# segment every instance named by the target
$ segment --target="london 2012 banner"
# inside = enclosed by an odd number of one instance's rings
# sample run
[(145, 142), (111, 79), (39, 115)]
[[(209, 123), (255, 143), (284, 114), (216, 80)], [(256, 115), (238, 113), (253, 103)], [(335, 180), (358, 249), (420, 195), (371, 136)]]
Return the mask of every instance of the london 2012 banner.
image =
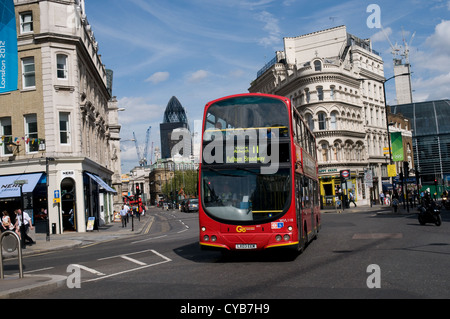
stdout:
[(16, 24), (14, 6), (14, 0), (0, 0), (0, 93), (4, 93), (17, 90), (18, 76), (18, 63), (17, 40)]
[(395, 161), (402, 161), (404, 160), (403, 149), (403, 145), (402, 136), (401, 132), (394, 132), (392, 133), (391, 134), (392, 156), (392, 160)]

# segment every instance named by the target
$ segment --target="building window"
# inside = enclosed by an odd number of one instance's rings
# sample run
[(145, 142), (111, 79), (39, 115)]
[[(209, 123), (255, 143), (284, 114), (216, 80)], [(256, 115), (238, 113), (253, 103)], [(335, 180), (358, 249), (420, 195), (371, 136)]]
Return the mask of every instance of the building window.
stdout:
[(321, 144), (322, 152), (322, 162), (326, 163), (327, 161), (328, 163), (328, 145), (326, 143), (322, 143), (324, 144)]
[(322, 69), (322, 65), (321, 61), (317, 60), (315, 62), (314, 60), (314, 65), (315, 71), (321, 71)]
[(340, 147), (339, 143), (335, 143), (334, 146), (333, 151), (334, 149), (334, 159), (335, 161), (339, 161), (339, 157)]
[(317, 93), (318, 99), (319, 101), (323, 101), (324, 98), (323, 87), (319, 86), (318, 88), (317, 86)]
[(20, 30), (21, 34), (33, 32), (33, 19), (32, 12), (26, 12), (20, 14)]
[(324, 112), (320, 112), (318, 115), (318, 120), (319, 130), (326, 130), (326, 114)]
[(337, 114), (336, 112), (332, 112), (331, 114), (330, 125), (330, 129), (332, 130), (336, 130), (337, 128)]
[(36, 114), (25, 115), (25, 138), (26, 152), (29, 153), (38, 152), (39, 148), (38, 137), (38, 132), (37, 119)]
[(60, 133), (60, 143), (63, 144), (70, 144), (70, 113), (65, 112), (61, 112), (60, 114), (59, 112)]
[(306, 103), (309, 103), (310, 101), (310, 94), (309, 89), (305, 89), (305, 93)]
[(23, 87), (24, 89), (35, 88), (35, 70), (34, 57), (28, 57), (22, 59), (22, 73)]
[(7, 155), (13, 154), (12, 150), (8, 150), (7, 144), (11, 142), (13, 142), (12, 137), (12, 130), (11, 119), (10, 117), (6, 117), (4, 118), (0, 118), (0, 130), (2, 147), (1, 148), (1, 154), (2, 156)]
[(58, 54), (57, 57), (57, 78), (60, 79), (67, 79), (67, 73), (68, 75), (67, 66), (67, 55), (62, 54)]
[(311, 114), (307, 114), (306, 117), (307, 122), (310, 130), (313, 131), (314, 129), (314, 125), (313, 116)]
[(330, 99), (333, 100), (335, 99), (335, 88), (334, 86), (330, 86)]

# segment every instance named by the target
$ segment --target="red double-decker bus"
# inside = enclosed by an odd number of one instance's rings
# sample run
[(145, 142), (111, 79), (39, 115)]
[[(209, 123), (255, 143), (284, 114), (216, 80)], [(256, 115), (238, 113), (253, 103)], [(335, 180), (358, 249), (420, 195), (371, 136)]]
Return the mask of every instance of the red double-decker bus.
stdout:
[(230, 96), (215, 100), (206, 104), (204, 113), (201, 162), (199, 173), (199, 208), (200, 244), (202, 249), (239, 250), (260, 250), (277, 247), (289, 247), (301, 251), (309, 241), (317, 236), (321, 223), (319, 204), (318, 166), (315, 138), (298, 112), (287, 98), (273, 95), (249, 93)]

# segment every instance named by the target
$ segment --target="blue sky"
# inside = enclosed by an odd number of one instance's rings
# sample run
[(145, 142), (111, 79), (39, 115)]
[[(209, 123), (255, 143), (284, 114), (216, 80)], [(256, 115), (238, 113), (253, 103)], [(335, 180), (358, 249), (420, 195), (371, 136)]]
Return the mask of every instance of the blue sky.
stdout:
[[(156, 147), (160, 145), (159, 125), (162, 121), (165, 107), (172, 96), (176, 96), (186, 110), (192, 127), (195, 120), (201, 120), (204, 106), (208, 101), (231, 94), (247, 92), (251, 82), (256, 78), (256, 72), (275, 56), (276, 50), (284, 50), (282, 37), (293, 37), (345, 24), (349, 33), (361, 38), (372, 38), (373, 48), (382, 55), (386, 79), (393, 75), (391, 48), (387, 36), (392, 44), (403, 44), (403, 37), (410, 45), (410, 61), (412, 68), (413, 100), (418, 101), (450, 98), (450, 0), (396, 1), (359, 0), (341, 1), (257, 0), (85, 0), (87, 17), (99, 44), (99, 52), (106, 67), (114, 71), (113, 95), (117, 96), (119, 106), (127, 109), (119, 114), (122, 140), (131, 139), (134, 131), (140, 145), (144, 144), (146, 129), (152, 125), (151, 140)], [(122, 141), (122, 172), (126, 173), (138, 163), (134, 142)], [(380, 20), (382, 28), (369, 28), (366, 21), (372, 12), (366, 12), (369, 4), (377, 4), (380, 9)], [(387, 102), (395, 104), (394, 79), (386, 83)]]

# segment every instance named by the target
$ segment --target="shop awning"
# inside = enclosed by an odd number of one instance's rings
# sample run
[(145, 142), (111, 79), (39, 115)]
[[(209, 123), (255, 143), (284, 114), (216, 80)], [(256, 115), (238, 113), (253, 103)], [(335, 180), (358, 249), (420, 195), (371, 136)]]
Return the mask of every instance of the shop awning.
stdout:
[(90, 173), (86, 172), (87, 175), (96, 182), (98, 183), (98, 185), (106, 191), (112, 193), (117, 193), (116, 190), (115, 190), (111, 187), (98, 176), (95, 175)]
[(12, 175), (4, 176), (0, 176), (0, 198), (9, 198), (20, 197), (20, 185), (17, 183), (21, 181), (27, 181), (22, 187), (22, 193), (29, 193), (33, 192), (37, 184), (41, 178), (43, 173), (35, 173), (33, 174)]

